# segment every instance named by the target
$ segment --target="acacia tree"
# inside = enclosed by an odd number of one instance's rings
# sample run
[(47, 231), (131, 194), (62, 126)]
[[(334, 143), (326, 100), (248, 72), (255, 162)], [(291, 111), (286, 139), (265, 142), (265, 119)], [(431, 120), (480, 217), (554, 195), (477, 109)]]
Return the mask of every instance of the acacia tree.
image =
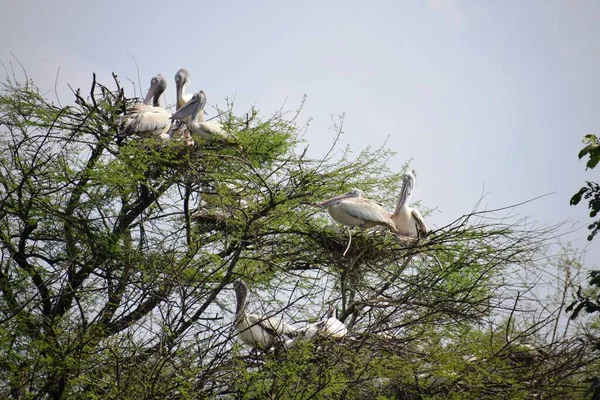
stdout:
[[(534, 320), (522, 318), (522, 289), (514, 285), (510, 271), (539, 267), (535, 263), (554, 229), (529, 229), (524, 220), (498, 219), (499, 210), (469, 213), (417, 242), (404, 239), (385, 231), (357, 232), (345, 254), (348, 237), (315, 203), (356, 185), (391, 209), (403, 174), (386, 168), (393, 154), (387, 149), (366, 149), (354, 157), (349, 149), (337, 149), (337, 138), (322, 158), (308, 158), (299, 137), (305, 126), (297, 125), (297, 113), (239, 117), (227, 109), (222, 121), (236, 143), (199, 143), (191, 148), (176, 140), (165, 142), (131, 138), (117, 145), (119, 116), (131, 105), (115, 76), (115, 90), (93, 81), (88, 97), (77, 91), (74, 105), (58, 107), (42, 96), (32, 82), (6, 81), (0, 97), (0, 242), (0, 396), (18, 398), (162, 398), (434, 398), (438, 396), (508, 398), (579, 392), (593, 354), (582, 354), (582, 344), (566, 338), (548, 340), (547, 329), (557, 318), (539, 313)], [(249, 283), (254, 307), (297, 324), (318, 320), (330, 304), (337, 306), (350, 333), (341, 341), (309, 341), (270, 353), (255, 353), (238, 342), (232, 325), (234, 300), (229, 284), (240, 276)]]

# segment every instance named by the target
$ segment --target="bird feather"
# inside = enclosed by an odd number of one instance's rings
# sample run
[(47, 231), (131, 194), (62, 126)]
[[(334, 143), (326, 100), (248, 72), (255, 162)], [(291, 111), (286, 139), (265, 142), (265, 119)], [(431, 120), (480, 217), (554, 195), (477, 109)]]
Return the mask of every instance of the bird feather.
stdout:
[(362, 198), (353, 198), (351, 199), (347, 199), (339, 203), (338, 207), (343, 211), (355, 218), (378, 225), (383, 225), (395, 230), (395, 224), (390, 215), (384, 208), (373, 200)]

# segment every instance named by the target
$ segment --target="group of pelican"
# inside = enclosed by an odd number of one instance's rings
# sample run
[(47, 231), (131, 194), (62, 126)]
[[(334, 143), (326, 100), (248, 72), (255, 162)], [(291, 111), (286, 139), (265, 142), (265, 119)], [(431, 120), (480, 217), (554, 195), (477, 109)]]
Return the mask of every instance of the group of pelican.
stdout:
[[(427, 229), (421, 213), (415, 208), (409, 206), (410, 198), (416, 182), (416, 177), (414, 171), (409, 171), (404, 176), (398, 202), (393, 213), (389, 213), (380, 205), (374, 201), (365, 197), (362, 190), (354, 188), (347, 193), (335, 197), (320, 203), (321, 207), (327, 208), (330, 215), (337, 222), (348, 227), (357, 227), (365, 229), (381, 226), (389, 229), (396, 234), (415, 239), (424, 238), (427, 234)], [(343, 338), (347, 333), (347, 328), (336, 316), (336, 308), (331, 306), (325, 318), (318, 322), (308, 324), (301, 328), (295, 328), (274, 316), (264, 316), (257, 314), (249, 314), (246, 310), (246, 303), (248, 292), (248, 288), (245, 282), (239, 279), (232, 284), (236, 292), (237, 305), (236, 309), (235, 326), (242, 341), (256, 349), (270, 349), (274, 344), (279, 344), (286, 348), (291, 348), (300, 340), (309, 340), (319, 337)]]
[(233, 282), (237, 303), (235, 317), (235, 326), (241, 340), (255, 349), (268, 350), (278, 345), (287, 348), (292, 348), (299, 340), (311, 340), (317, 337), (327, 337), (337, 339), (343, 338), (347, 333), (347, 328), (341, 321), (336, 318), (336, 308), (331, 306), (325, 318), (318, 322), (308, 324), (301, 328), (296, 328), (286, 323), (276, 316), (267, 316), (247, 312), (246, 307), (248, 292), (247, 284), (242, 279), (238, 279)]
[(152, 78), (148, 92), (142, 103), (134, 104), (121, 119), (118, 141), (119, 143), (126, 137), (134, 135), (143, 138), (154, 138), (166, 140), (176, 137), (181, 124), (174, 123), (174, 121), (182, 121), (188, 128), (183, 130), (183, 138), (187, 144), (193, 145), (192, 135), (196, 135), (205, 140), (212, 140), (217, 139), (224, 140), (229, 138), (229, 134), (225, 131), (219, 122), (205, 121), (204, 108), (206, 104), (206, 93), (202, 90), (192, 94), (186, 92), (191, 80), (191, 74), (185, 69), (181, 69), (175, 74), (176, 94), (176, 112), (172, 113), (165, 108), (160, 107), (160, 97), (166, 89), (168, 80), (161, 74)]
[(320, 206), (326, 208), (333, 219), (344, 226), (351, 227), (358, 227), (362, 229), (368, 229), (377, 226), (382, 226), (389, 229), (396, 234), (416, 239), (424, 238), (427, 234), (427, 229), (421, 213), (416, 209), (409, 206), (409, 201), (416, 182), (415, 172), (410, 171), (404, 175), (403, 182), (398, 203), (393, 213), (389, 213), (380, 205), (374, 201), (365, 197), (363, 191), (355, 188), (346, 193), (322, 202)]
[[(135, 104), (122, 116), (118, 140), (118, 144), (126, 137), (133, 136), (166, 140), (180, 136), (179, 132), (182, 122), (188, 128), (183, 130), (182, 137), (188, 145), (194, 144), (192, 135), (207, 140), (225, 140), (230, 137), (219, 122), (205, 121), (206, 93), (201, 90), (192, 94), (187, 92), (191, 79), (190, 73), (185, 69), (181, 69), (175, 74), (176, 94), (175, 112), (172, 113), (165, 108), (160, 107), (160, 97), (166, 89), (167, 81), (162, 73), (152, 78), (149, 89), (142, 103)], [(409, 200), (415, 185), (416, 178), (414, 172), (407, 172), (404, 177), (399, 199), (394, 212), (390, 213), (373, 200), (366, 198), (363, 191), (355, 188), (346, 193), (322, 202), (319, 206), (326, 208), (333, 219), (348, 228), (358, 227), (362, 230), (380, 226), (387, 228), (396, 234), (416, 239), (424, 238), (428, 232), (422, 216), (418, 210), (409, 206)], [(276, 317), (270, 317), (247, 312), (245, 307), (249, 289), (243, 280), (239, 279), (233, 282), (237, 301), (235, 326), (242, 341), (257, 349), (267, 350), (278, 344), (286, 348), (292, 347), (300, 340), (311, 340), (318, 337), (343, 338), (347, 332), (346, 326), (336, 318), (336, 309), (332, 305), (324, 318), (317, 322), (308, 324), (301, 328), (295, 328)]]

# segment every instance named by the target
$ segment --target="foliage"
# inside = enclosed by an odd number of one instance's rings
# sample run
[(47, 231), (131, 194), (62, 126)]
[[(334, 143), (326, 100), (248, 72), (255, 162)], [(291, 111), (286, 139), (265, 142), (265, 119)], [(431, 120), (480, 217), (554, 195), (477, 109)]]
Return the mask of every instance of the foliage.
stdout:
[[(589, 272), (590, 279), (586, 291), (579, 286), (574, 301), (564, 310), (571, 313), (570, 317), (571, 321), (577, 318), (582, 310), (585, 310), (587, 314), (593, 314), (600, 311), (600, 296), (597, 294), (600, 289), (600, 271), (594, 270)], [(600, 210), (600, 186), (594, 182), (586, 181), (586, 185), (573, 195), (570, 201), (571, 206), (579, 204), (582, 199), (588, 200), (588, 207), (590, 210), (590, 217), (595, 218)], [(586, 169), (594, 169), (600, 160), (600, 141), (594, 134), (588, 134), (583, 138), (584, 147), (578, 154), (579, 160), (587, 155), (589, 158), (586, 164)], [(587, 392), (593, 400), (600, 399), (600, 393), (599, 376), (591, 377), (591, 385)], [(591, 231), (587, 238), (590, 242), (600, 230), (600, 220), (595, 220), (587, 227)], [(592, 341), (598, 343), (595, 337)]]
[[(586, 186), (583, 186), (577, 193), (573, 195), (570, 201), (570, 205), (577, 205), (583, 199), (589, 200), (588, 208), (590, 209), (590, 217), (595, 218), (600, 210), (600, 186), (594, 182), (586, 181)], [(584, 137), (583, 142), (585, 146), (578, 154), (579, 159), (580, 159), (587, 155), (589, 159), (586, 164), (586, 170), (595, 168), (600, 160), (600, 142), (596, 135), (589, 134)], [(600, 220), (596, 220), (587, 227), (591, 232), (587, 239), (591, 241), (600, 229)]]
[[(236, 143), (202, 143), (189, 147), (176, 140), (164, 142), (132, 137), (117, 145), (119, 117), (136, 99), (127, 99), (116, 78), (114, 91), (94, 80), (88, 98), (77, 92), (74, 105), (57, 106), (42, 96), (32, 82), (7, 81), (0, 96), (0, 396), (17, 398), (180, 399), (211, 398), (512, 398), (583, 393), (594, 354), (582, 354), (580, 342), (544, 339), (543, 331), (556, 320), (550, 317), (518, 328), (520, 289), (510, 278), (510, 270), (534, 268), (554, 228), (530, 229), (523, 220), (497, 217), (503, 210), (474, 211), (435, 231), (425, 240), (408, 242), (381, 230), (353, 233), (351, 246), (345, 256), (348, 237), (315, 203), (357, 186), (391, 210), (403, 174), (387, 168), (393, 154), (388, 149), (366, 149), (355, 155), (348, 149), (339, 150), (335, 136), (331, 148), (321, 156), (310, 158), (298, 136), (307, 126), (298, 125), (297, 113), (278, 113), (269, 117), (238, 118), (230, 108), (222, 119)], [(234, 300), (229, 284), (240, 276), (249, 283), (252, 306), (300, 325), (320, 318), (331, 303), (336, 305), (350, 333), (341, 341), (326, 340), (300, 343), (291, 349), (259, 354), (240, 345), (232, 328)]]

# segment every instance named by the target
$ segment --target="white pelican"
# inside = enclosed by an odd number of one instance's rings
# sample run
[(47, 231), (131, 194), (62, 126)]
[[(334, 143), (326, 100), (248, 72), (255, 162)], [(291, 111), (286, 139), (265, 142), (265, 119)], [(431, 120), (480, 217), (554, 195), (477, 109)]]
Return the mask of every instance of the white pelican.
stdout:
[[(134, 134), (141, 137), (157, 137), (163, 139), (167, 139), (171, 136), (168, 133), (171, 126), (171, 114), (163, 108), (159, 107), (159, 97), (166, 90), (167, 82), (163, 75), (160, 74), (152, 78), (151, 85), (143, 103), (133, 105), (122, 118), (120, 127), (119, 142), (125, 137)], [(151, 98), (153, 101), (153, 106), (149, 105)]]
[(391, 217), (395, 224), (396, 231), (401, 234), (410, 237), (419, 239), (425, 237), (427, 233), (427, 229), (423, 218), (420, 212), (416, 209), (409, 206), (409, 202), (412, 191), (415, 185), (416, 178), (413, 172), (409, 172), (405, 174), (399, 200), (395, 210)]
[[(203, 139), (212, 140), (216, 138), (226, 140), (230, 135), (225, 131), (220, 123), (211, 121), (205, 123), (204, 114), (204, 108), (206, 104), (206, 94), (201, 90), (193, 95), (189, 101), (172, 115), (173, 120), (177, 119), (182, 120), (187, 124), (188, 128), (191, 133), (200, 135)], [(186, 118), (191, 115), (191, 119), (186, 123)]]
[(395, 231), (395, 224), (390, 215), (383, 207), (374, 201), (364, 197), (364, 191), (354, 188), (345, 194), (334, 197), (319, 204), (322, 207), (327, 208), (330, 215), (334, 220), (346, 226), (353, 227), (357, 226), (364, 230), (378, 225), (387, 227)]
[(186, 103), (192, 98), (192, 94), (186, 93), (188, 86), (191, 80), (191, 75), (187, 70), (182, 68), (177, 72), (175, 76), (176, 88), (177, 101), (176, 106), (176, 110), (178, 110)]
[(320, 332), (321, 336), (336, 338), (336, 339), (343, 338), (347, 333), (347, 329), (344, 323), (337, 319), (337, 309), (331, 305), (324, 325)]
[(290, 348), (294, 346), (297, 340), (311, 340), (317, 336), (339, 339), (343, 338), (347, 333), (347, 328), (341, 321), (336, 318), (336, 308), (331, 305), (325, 319), (315, 323), (311, 323), (297, 330), (296, 331), (296, 338), (286, 340), (285, 345), (286, 348)]
[(248, 291), (246, 283), (242, 279), (237, 279), (232, 283), (236, 293), (237, 303), (235, 325), (239, 335), (243, 342), (257, 349), (269, 349), (275, 342), (275, 340), (285, 335), (291, 336), (295, 330), (280, 319), (276, 317), (268, 317), (255, 314), (248, 314), (246, 311), (246, 302)]

